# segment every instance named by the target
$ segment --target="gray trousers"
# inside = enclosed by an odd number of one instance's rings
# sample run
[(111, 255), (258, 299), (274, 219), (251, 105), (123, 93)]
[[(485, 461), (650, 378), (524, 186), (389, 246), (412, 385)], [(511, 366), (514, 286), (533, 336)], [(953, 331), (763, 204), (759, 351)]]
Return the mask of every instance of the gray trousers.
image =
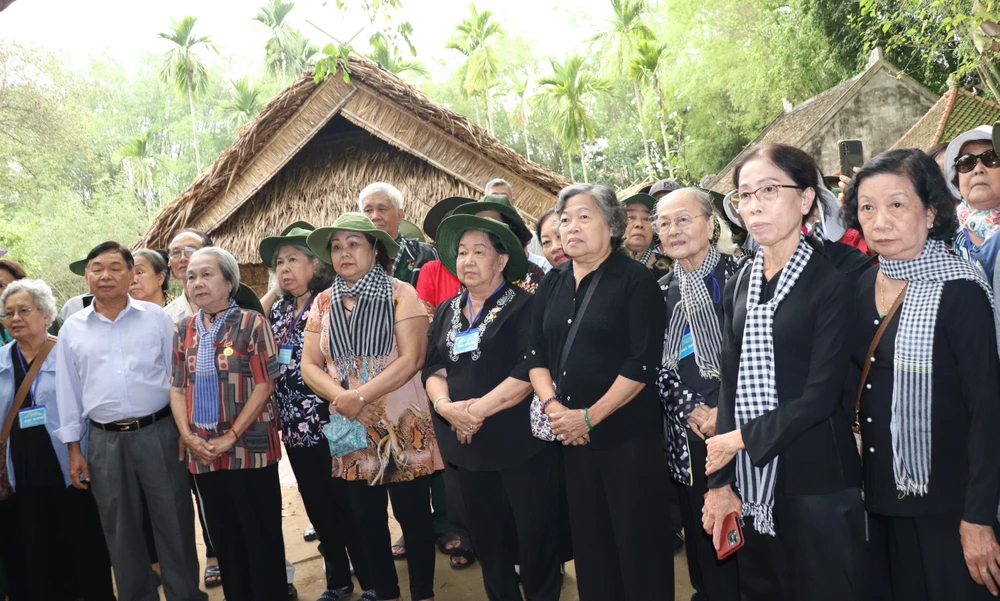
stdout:
[(97, 503), (114, 571), (119, 601), (158, 601), (159, 597), (152, 573), (143, 533), (140, 488), (148, 505), (157, 553), (161, 567), (163, 586), (167, 601), (207, 601), (207, 595), (199, 589), (199, 565), (195, 547), (194, 514), (186, 461), (178, 461), (178, 429), (169, 417), (140, 430), (123, 433), (90, 428), (88, 458), (93, 493)]

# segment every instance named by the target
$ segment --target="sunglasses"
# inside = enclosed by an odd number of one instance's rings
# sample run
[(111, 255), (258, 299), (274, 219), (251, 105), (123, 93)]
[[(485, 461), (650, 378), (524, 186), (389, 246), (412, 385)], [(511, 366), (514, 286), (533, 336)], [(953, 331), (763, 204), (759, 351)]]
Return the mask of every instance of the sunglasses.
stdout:
[(966, 173), (971, 172), (980, 160), (985, 168), (994, 169), (1000, 167), (1000, 159), (994, 149), (990, 149), (978, 154), (967, 153), (960, 156), (955, 160), (955, 167), (957, 172), (962, 173)]

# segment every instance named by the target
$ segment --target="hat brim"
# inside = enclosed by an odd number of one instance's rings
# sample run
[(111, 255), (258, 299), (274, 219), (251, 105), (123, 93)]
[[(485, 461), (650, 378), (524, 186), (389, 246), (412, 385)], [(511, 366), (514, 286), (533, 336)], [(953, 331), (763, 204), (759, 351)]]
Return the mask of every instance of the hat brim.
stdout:
[(441, 262), (450, 272), (461, 280), (456, 267), (458, 247), (463, 235), (469, 231), (481, 231), (498, 235), (509, 257), (504, 273), (505, 278), (511, 282), (521, 280), (527, 273), (527, 258), (518, 238), (511, 229), (504, 224), (494, 220), (473, 215), (461, 214), (445, 218), (438, 228), (437, 248)]
[(82, 260), (75, 261), (69, 264), (69, 270), (74, 274), (83, 277), (85, 276), (87, 264), (88, 263), (87, 259), (80, 259)]
[(412, 222), (405, 219), (400, 222), (399, 231), (402, 236), (406, 238), (416, 239), (422, 242), (427, 242), (424, 234), (418, 226)]
[(337, 231), (350, 231), (370, 235), (376, 238), (385, 248), (390, 259), (394, 259), (399, 251), (399, 244), (382, 230), (350, 227), (318, 227), (307, 239), (307, 246), (323, 262), (332, 265), (329, 249), (330, 240)]
[(279, 236), (269, 237), (262, 240), (259, 246), (259, 253), (263, 263), (270, 268), (273, 268), (278, 252), (282, 246), (294, 245), (309, 248), (307, 244), (308, 236), (303, 236)]
[(423, 222), (423, 231), (429, 237), (436, 240), (436, 232), (442, 220), (449, 216), (459, 207), (467, 204), (476, 202), (474, 199), (462, 197), (448, 197), (438, 202), (429, 209)]
[(964, 132), (950, 141), (945, 152), (944, 165), (944, 171), (946, 182), (951, 192), (955, 198), (963, 198), (959, 188), (953, 182), (956, 178), (957, 172), (955, 168), (955, 162), (959, 155), (963, 146), (969, 142), (978, 141), (990, 141), (996, 147), (993, 137), (995, 126), (982, 125), (971, 130)]
[(532, 236), (520, 215), (518, 214), (516, 209), (508, 205), (487, 201), (473, 201), (473, 202), (461, 205), (454, 210), (453, 215), (470, 215), (474, 216), (481, 212), (494, 210), (511, 221), (511, 229), (523, 246), (531, 240)]
[(639, 193), (624, 199), (620, 201), (623, 207), (633, 204), (641, 204), (647, 207), (650, 212), (654, 211), (657, 201), (657, 199), (652, 196), (647, 194)]
[(263, 314), (264, 310), (257, 294), (246, 284), (241, 282), (233, 298), (238, 306), (242, 309), (247, 310), (252, 310), (257, 312)]

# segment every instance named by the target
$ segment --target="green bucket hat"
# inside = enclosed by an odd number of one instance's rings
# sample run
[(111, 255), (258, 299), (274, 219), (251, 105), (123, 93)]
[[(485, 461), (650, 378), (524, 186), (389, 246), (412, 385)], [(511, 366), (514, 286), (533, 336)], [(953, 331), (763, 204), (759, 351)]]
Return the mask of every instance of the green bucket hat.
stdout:
[(435, 203), (429, 210), (426, 215), (423, 224), (423, 230), (431, 239), (436, 239), (436, 231), (443, 219), (452, 215), (457, 208), (463, 205), (476, 202), (474, 199), (462, 197), (449, 197)]
[(292, 245), (307, 247), (307, 238), (316, 228), (306, 221), (297, 221), (284, 229), (279, 236), (275, 236), (264, 238), (259, 245), (259, 253), (263, 263), (269, 267), (273, 267), (278, 251), (281, 246)]
[(427, 242), (424, 234), (417, 225), (403, 218), (399, 226), (399, 233), (406, 238), (416, 239), (422, 242)]
[(621, 200), (620, 202), (623, 207), (632, 204), (641, 204), (647, 207), (650, 212), (654, 212), (657, 199), (650, 195), (643, 193), (639, 193)]
[(470, 202), (455, 208), (453, 215), (475, 215), (480, 212), (493, 210), (498, 212), (509, 221), (509, 226), (523, 246), (527, 244), (533, 237), (516, 209), (506, 195), (486, 195), (476, 202)]
[(69, 270), (74, 274), (82, 277), (85, 276), (87, 264), (88, 262), (86, 258), (69, 263)]
[(505, 272), (506, 280), (513, 282), (524, 278), (527, 272), (527, 258), (518, 238), (506, 224), (493, 219), (465, 214), (457, 214), (443, 219), (437, 229), (437, 246), (441, 262), (457, 278), (456, 265), (459, 244), (463, 235), (469, 231), (481, 231), (498, 235), (509, 257)]
[(331, 264), (329, 249), (330, 240), (334, 233), (340, 231), (349, 231), (372, 235), (386, 248), (390, 259), (394, 258), (399, 251), (399, 245), (385, 232), (376, 228), (370, 219), (360, 213), (354, 212), (347, 212), (338, 217), (333, 226), (318, 228), (307, 237), (307, 245), (319, 258), (327, 264)]

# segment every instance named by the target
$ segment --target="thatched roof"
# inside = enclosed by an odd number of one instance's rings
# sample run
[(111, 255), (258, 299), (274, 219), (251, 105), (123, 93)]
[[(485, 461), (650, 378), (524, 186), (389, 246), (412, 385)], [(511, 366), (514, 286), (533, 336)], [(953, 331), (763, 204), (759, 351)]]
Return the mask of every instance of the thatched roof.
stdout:
[(917, 148), (926, 150), (938, 143), (949, 142), (960, 134), (984, 124), (991, 125), (1000, 119), (1000, 104), (975, 95), (961, 88), (953, 87), (947, 91), (933, 107), (905, 134), (891, 148)]
[[(491, 178), (502, 177), (514, 184), (516, 205), (529, 221), (554, 204), (556, 192), (572, 182), (566, 177), (530, 162), (462, 115), (429, 99), (425, 94), (366, 58), (350, 59), (350, 84), (338, 72), (317, 85), (309, 72), (268, 102), (256, 119), (242, 128), (231, 146), (183, 192), (162, 210), (135, 246), (165, 247), (172, 230), (191, 226), (217, 236), (227, 232), (247, 248), (231, 248), (241, 262), (250, 262), (259, 239), (277, 233), (286, 223), (296, 219), (314, 220), (316, 226), (332, 222), (338, 212), (351, 207), (342, 198), (355, 197), (361, 186), (384, 176), (407, 196), (407, 217), (420, 219), (437, 194), (465, 193), (471, 196), (482, 193), (482, 186)], [(425, 179), (431, 171), (454, 183), (450, 187), (439, 182), (422, 191), (421, 206), (413, 203), (414, 188), (393, 180), (402, 173), (367, 161), (363, 166), (366, 177), (357, 177), (356, 171), (339, 171), (340, 195), (332, 207), (328, 197), (300, 195), (295, 198), (307, 202), (310, 215), (296, 214), (289, 193), (272, 185), (268, 194), (264, 188), (317, 136), (336, 142), (338, 151), (350, 150), (344, 139), (351, 139), (351, 129), (365, 131), (364, 138), (379, 138), (383, 148), (365, 143), (366, 151), (385, 154), (385, 148), (403, 152), (415, 161), (406, 163), (412, 168), (423, 167)], [(342, 186), (345, 173), (352, 180), (350, 190)], [(335, 159), (325, 169), (338, 167)], [(274, 217), (260, 220), (265, 213)]]

